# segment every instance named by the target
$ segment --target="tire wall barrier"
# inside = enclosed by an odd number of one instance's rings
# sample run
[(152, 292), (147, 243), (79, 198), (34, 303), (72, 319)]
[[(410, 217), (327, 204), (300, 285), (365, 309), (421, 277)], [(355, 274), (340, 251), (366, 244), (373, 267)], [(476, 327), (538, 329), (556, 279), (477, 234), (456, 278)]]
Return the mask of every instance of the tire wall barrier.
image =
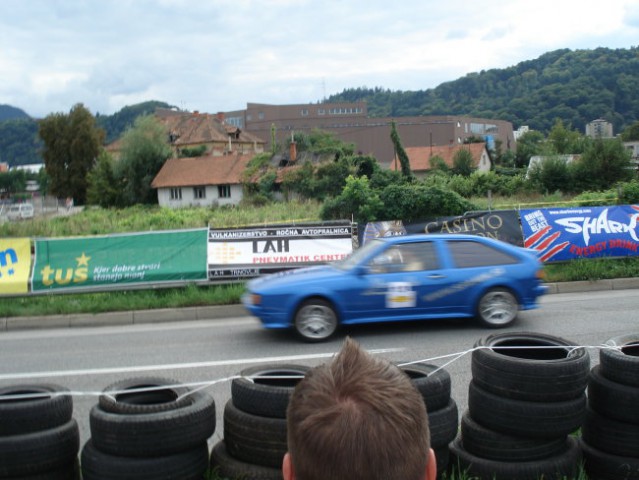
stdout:
[(216, 424), (216, 413), (214, 400), (207, 392), (193, 391), (178, 385), (178, 381), (157, 377), (141, 377), (121, 381), (107, 387), (89, 413), (91, 437), (84, 445), (81, 454), (81, 465), (83, 480), (152, 480), (160, 478), (174, 478), (184, 480), (202, 480), (208, 467), (209, 454), (207, 440), (213, 435)]
[(69, 391), (60, 385), (46, 384), (39, 385), (26, 384), (0, 388), (0, 479), (35, 478), (69, 480), (79, 479), (78, 457), (79, 447), (79, 431), (77, 422), (72, 417), (73, 404), (71, 396), (64, 393)]
[(590, 480), (639, 480), (639, 334), (629, 334), (613, 337), (604, 343), (604, 347), (599, 352), (600, 363), (591, 369), (588, 381), (588, 403), (580, 441), (584, 457), (585, 470)]
[[(568, 480), (576, 479), (582, 464), (589, 480), (639, 480), (639, 333), (614, 336), (599, 347), (599, 363), (592, 368), (587, 347), (578, 346), (565, 339), (539, 333), (511, 332), (490, 335), (477, 340), (471, 351), (471, 381), (468, 386), (468, 407), (460, 413), (451, 393), (451, 377), (444, 368), (422, 362), (395, 362), (407, 374), (426, 402), (432, 441), (438, 464), (438, 477), (463, 472), (477, 480), (523, 479)], [(216, 427), (216, 408), (213, 398), (203, 389), (195, 390), (170, 378), (148, 376), (124, 379), (107, 386), (99, 395), (89, 414), (90, 437), (81, 447), (71, 394), (65, 387), (54, 384), (21, 384), (0, 388), (0, 479), (113, 480), (172, 478), (201, 480), (208, 470), (214, 470), (222, 478), (281, 480), (281, 462), (286, 449), (286, 410), (292, 390), (311, 367), (293, 364), (265, 364), (244, 369), (230, 381), (230, 397), (223, 409), (223, 440), (210, 442)]]
[(586, 389), (590, 358), (585, 348), (574, 348), (572, 342), (545, 334), (524, 332), (494, 334), (476, 341), (471, 360), (472, 378), (469, 387), (468, 410), (463, 413), (460, 432), (450, 446), (451, 464), (459, 472), (465, 472), (474, 478), (491, 480), (522, 479), (526, 480), (576, 478), (580, 465), (581, 455), (578, 443), (570, 434), (581, 428), (586, 408)]
[(210, 466), (223, 477), (232, 479), (239, 478), (250, 480), (282, 480), (281, 468), (283, 457), (287, 450), (286, 412), (289, 400), (297, 383), (301, 380), (309, 369), (307, 366), (291, 364), (268, 364), (242, 370), (239, 377), (231, 381), (231, 398), (227, 401), (224, 411), (224, 438), (215, 445), (211, 453)]

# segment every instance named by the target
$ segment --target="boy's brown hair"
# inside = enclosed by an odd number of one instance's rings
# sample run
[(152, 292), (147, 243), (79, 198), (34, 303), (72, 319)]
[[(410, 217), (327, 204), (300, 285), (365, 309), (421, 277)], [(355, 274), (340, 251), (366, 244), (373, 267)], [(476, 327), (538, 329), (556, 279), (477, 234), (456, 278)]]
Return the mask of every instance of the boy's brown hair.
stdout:
[(288, 447), (296, 480), (423, 480), (430, 446), (428, 419), (424, 401), (406, 374), (390, 362), (374, 357), (359, 347), (355, 341), (347, 339), (338, 355), (329, 363), (314, 368), (298, 383), (289, 403), (287, 417)]

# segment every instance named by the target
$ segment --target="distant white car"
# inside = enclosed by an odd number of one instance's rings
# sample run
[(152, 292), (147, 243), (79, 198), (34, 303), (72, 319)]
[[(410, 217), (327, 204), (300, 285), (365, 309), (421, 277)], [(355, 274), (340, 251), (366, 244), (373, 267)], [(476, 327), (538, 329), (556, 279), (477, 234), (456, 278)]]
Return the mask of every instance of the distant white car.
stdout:
[(13, 221), (26, 219), (30, 219), (34, 217), (34, 210), (33, 205), (26, 203), (21, 204), (15, 204), (10, 206), (7, 212), (7, 218)]

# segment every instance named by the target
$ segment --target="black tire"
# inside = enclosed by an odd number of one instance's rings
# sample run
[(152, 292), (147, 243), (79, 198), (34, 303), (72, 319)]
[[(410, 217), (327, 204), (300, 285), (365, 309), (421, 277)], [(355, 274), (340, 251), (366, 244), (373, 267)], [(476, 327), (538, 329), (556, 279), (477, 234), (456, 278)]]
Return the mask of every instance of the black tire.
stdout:
[(594, 448), (581, 438), (580, 443), (584, 461), (584, 468), (589, 480), (639, 480), (639, 457), (617, 456)]
[(539, 460), (561, 454), (566, 448), (566, 440), (565, 436), (549, 439), (536, 439), (500, 433), (482, 426), (473, 419), (467, 410), (463, 415), (461, 421), (461, 436), (464, 449), (471, 454), (489, 460), (508, 462), (522, 462)]
[(213, 448), (211, 452), (210, 465), (212, 471), (217, 473), (217, 475), (223, 478), (249, 480), (283, 480), (282, 471), (281, 467), (278, 468), (261, 466), (241, 461), (235, 458), (228, 453), (224, 441), (219, 441)]
[(485, 390), (506, 398), (543, 402), (563, 401), (580, 397), (586, 390), (590, 365), (590, 357), (587, 349), (570, 347), (575, 344), (559, 337), (538, 333), (523, 332), (494, 334), (478, 340), (475, 344), (472, 354), (471, 367), (473, 382)]
[(10, 480), (81, 480), (79, 460), (77, 455), (73, 462), (59, 469), (46, 471), (46, 472), (37, 474), (14, 477)]
[(607, 378), (618, 383), (639, 388), (639, 333), (634, 333), (614, 337), (606, 341), (600, 351), (600, 363), (602, 370), (602, 374)]
[(490, 429), (503, 433), (518, 436), (546, 439), (551, 439), (567, 435), (578, 430), (581, 426), (585, 417), (586, 397), (584, 392), (580, 398), (558, 402), (533, 402), (504, 398), (478, 387), (472, 379), (469, 385), (468, 407), (471, 417), (478, 423)]
[(186, 396), (192, 403), (175, 410), (143, 414), (120, 414), (103, 411), (97, 404), (91, 409), (89, 418), (93, 444), (103, 453), (123, 457), (144, 457), (168, 455), (191, 449), (204, 442), (214, 433), (216, 420), (214, 399), (205, 392), (199, 391)]
[(208, 467), (208, 447), (206, 441), (187, 450), (169, 455), (150, 457), (123, 457), (110, 455), (101, 451), (89, 440), (84, 445), (81, 455), (81, 465), (83, 480), (154, 480), (163, 479), (202, 480)]
[(618, 421), (602, 416), (590, 408), (586, 408), (586, 416), (582, 428), (582, 438), (592, 447), (605, 452), (620, 456), (630, 456), (639, 457), (639, 427), (636, 425)]
[(541, 479), (548, 480), (562, 480), (576, 478), (579, 469), (581, 457), (577, 440), (571, 437), (566, 438), (566, 447), (561, 454), (543, 459), (525, 462), (504, 462), (486, 459), (471, 454), (464, 449), (461, 438), (457, 437), (450, 445), (450, 464), (458, 473), (466, 472), (464, 478), (469, 478), (487, 480), (537, 480)]
[(62, 425), (51, 429), (19, 435), (0, 437), (0, 478), (9, 478), (40, 474), (64, 468), (72, 464), (79, 454), (79, 430), (75, 418)]
[(273, 364), (253, 367), (245, 369), (240, 372), (241, 378), (234, 378), (231, 383), (231, 394), (234, 405), (241, 410), (255, 415), (278, 418), (286, 418), (286, 412), (290, 398), (295, 387), (311, 367), (301, 365), (287, 364)]
[(296, 332), (303, 340), (313, 343), (324, 341), (330, 338), (337, 330), (339, 323), (337, 314), (331, 303), (323, 299), (317, 298), (312, 298), (303, 302), (297, 310), (294, 318), (293, 325)]
[(639, 425), (639, 388), (621, 384), (610, 380), (604, 377), (601, 373), (601, 366), (597, 365), (591, 370), (588, 385), (588, 394), (589, 404), (592, 409), (605, 417), (623, 422)]
[(431, 441), (431, 447), (434, 449), (444, 447), (455, 438), (459, 427), (458, 408), (456, 402), (450, 397), (448, 404), (443, 408), (428, 412), (429, 426)]
[(176, 380), (159, 377), (140, 377), (118, 381), (108, 386), (103, 390), (104, 394), (99, 397), (99, 407), (106, 412), (125, 414), (150, 413), (173, 410), (189, 404), (190, 400), (185, 396), (190, 390), (186, 387), (179, 387)]
[(65, 424), (71, 420), (73, 408), (72, 397), (68, 394), (69, 390), (62, 386), (51, 384), (32, 385), (28, 384), (0, 388), (0, 436), (5, 436), (23, 434), (51, 429)]
[(509, 326), (516, 320), (519, 309), (519, 304), (517, 299), (511, 291), (505, 288), (492, 288), (483, 294), (477, 303), (476, 312), (477, 317), (481, 324), (490, 328), (504, 328)]
[(421, 394), (427, 407), (427, 411), (436, 410), (443, 408), (448, 404), (451, 394), (451, 381), (450, 374), (444, 369), (433, 365), (422, 363), (417, 363), (402, 365), (407, 362), (396, 362), (400, 369), (409, 376), (413, 384)]
[(230, 399), (226, 404), (224, 411), (224, 439), (227, 451), (230, 455), (239, 460), (257, 465), (275, 468), (281, 467), (284, 454), (287, 450), (287, 436), (286, 419), (262, 417), (238, 410)]

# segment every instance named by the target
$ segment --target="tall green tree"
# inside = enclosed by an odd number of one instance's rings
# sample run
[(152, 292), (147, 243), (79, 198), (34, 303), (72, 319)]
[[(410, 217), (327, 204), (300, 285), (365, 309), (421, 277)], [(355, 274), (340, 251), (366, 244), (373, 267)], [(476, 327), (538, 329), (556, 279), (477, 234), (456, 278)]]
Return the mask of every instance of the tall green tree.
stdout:
[(566, 127), (561, 119), (557, 119), (549, 133), (548, 140), (555, 153), (560, 154), (570, 154), (579, 153), (575, 149), (578, 144), (580, 133)]
[(453, 157), (453, 165), (452, 172), (455, 174), (460, 175), (465, 177), (469, 177), (474, 171), (472, 155), (469, 150), (462, 148), (456, 152)]
[(90, 204), (98, 205), (104, 208), (119, 206), (123, 204), (120, 186), (120, 180), (116, 177), (115, 170), (114, 161), (109, 153), (103, 150), (99, 156), (96, 164), (89, 174), (88, 178), (87, 201)]
[(401, 140), (397, 131), (396, 125), (393, 120), (391, 123), (391, 139), (393, 143), (395, 152), (400, 162), (401, 170), (403, 176), (410, 180), (415, 179), (411, 169), (409, 159), (402, 145)]
[(51, 114), (39, 122), (39, 134), (44, 144), (42, 155), (44, 159), (45, 167), (50, 180), (49, 189), (51, 193), (60, 197), (72, 197), (76, 204), (84, 204), (86, 200), (86, 194), (88, 182), (88, 173), (92, 168), (101, 150), (104, 138), (104, 131), (97, 127), (93, 115), (81, 104), (76, 104), (68, 114), (59, 113)]
[(138, 117), (135, 121), (133, 127), (126, 131), (122, 139), (121, 155), (115, 171), (116, 177), (120, 179), (122, 187), (123, 205), (146, 204), (157, 203), (157, 194), (151, 186), (152, 181), (168, 158), (172, 157), (172, 151), (167, 142), (167, 133), (161, 123), (152, 115)]
[(540, 131), (530, 130), (522, 135), (517, 141), (515, 160), (515, 166), (520, 168), (529, 166), (530, 158), (533, 156), (542, 154), (544, 150), (545, 137)]

